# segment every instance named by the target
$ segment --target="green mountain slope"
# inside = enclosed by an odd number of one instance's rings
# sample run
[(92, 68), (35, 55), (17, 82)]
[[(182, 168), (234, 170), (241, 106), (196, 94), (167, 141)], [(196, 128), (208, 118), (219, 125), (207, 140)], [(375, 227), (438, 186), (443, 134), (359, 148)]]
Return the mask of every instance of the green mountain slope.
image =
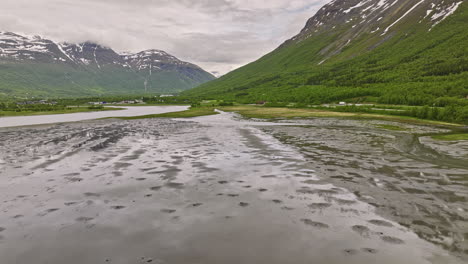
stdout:
[(74, 67), (70, 65), (64, 64), (32, 63), (0, 63), (0, 92), (5, 95), (26, 96), (43, 96), (66, 97), (88, 96), (104, 94), (119, 94), (144, 93), (143, 82), (143, 77), (136, 77), (134, 72), (130, 71), (123, 71), (120, 69), (103, 69), (98, 72), (89, 71), (80, 67)]
[(347, 100), (352, 101), (374, 101), (382, 103), (420, 105), (467, 104), (468, 86), (468, 4), (460, 1), (375, 1), (348, 1), (336, 0), (325, 6), (311, 19), (301, 33), (269, 54), (256, 61), (215, 80), (183, 93), (184, 95), (231, 100), (242, 102), (269, 101), (280, 101), (314, 103), (322, 103)]

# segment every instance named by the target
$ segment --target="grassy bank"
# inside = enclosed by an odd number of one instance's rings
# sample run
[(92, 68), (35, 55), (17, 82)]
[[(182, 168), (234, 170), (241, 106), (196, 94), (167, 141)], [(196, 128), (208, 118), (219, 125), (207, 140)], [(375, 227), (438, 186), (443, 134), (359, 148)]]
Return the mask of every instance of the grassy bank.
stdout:
[(246, 117), (253, 118), (262, 118), (266, 119), (277, 118), (297, 118), (320, 117), (335, 117), (342, 118), (365, 119), (377, 119), (407, 123), (447, 126), (454, 126), (458, 127), (462, 125), (438, 121), (420, 119), (411, 117), (390, 115), (349, 112), (337, 112), (319, 109), (301, 108), (271, 107), (248, 105), (239, 105), (237, 106), (229, 106), (217, 107), (221, 110), (231, 112), (236, 112)]
[(88, 112), (109, 111), (118, 110), (122, 110), (125, 108), (111, 108), (105, 107), (100, 109), (98, 108), (93, 108), (91, 109), (87, 107), (70, 107), (70, 108), (48, 111), (18, 111), (20, 112), (14, 111), (0, 111), (0, 117), (17, 116), (27, 116), (44, 115), (65, 114), (73, 113)]
[(214, 115), (217, 114), (214, 110), (214, 107), (193, 107), (189, 109), (184, 111), (174, 112), (159, 114), (145, 115), (141, 116), (127, 117), (117, 117), (118, 119), (129, 120), (139, 119), (154, 118), (188, 118), (200, 116)]
[(381, 124), (379, 125), (375, 125), (375, 127), (389, 130), (398, 131), (404, 131), (409, 130), (402, 127), (393, 125)]
[(459, 134), (453, 134), (435, 135), (431, 136), (433, 139), (437, 140), (450, 141), (467, 140), (468, 140), (468, 133), (463, 133)]

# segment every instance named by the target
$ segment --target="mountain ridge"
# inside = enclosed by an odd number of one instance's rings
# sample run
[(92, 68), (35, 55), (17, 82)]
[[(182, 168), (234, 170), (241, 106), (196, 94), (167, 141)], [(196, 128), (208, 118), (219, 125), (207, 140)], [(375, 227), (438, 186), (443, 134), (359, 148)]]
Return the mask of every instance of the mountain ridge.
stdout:
[[(11, 95), (67, 95), (66, 90), (67, 83), (65, 79), (69, 79), (68, 84), (71, 88), (73, 96), (86, 95), (112, 94), (155, 93), (179, 92), (194, 87), (201, 83), (214, 79), (215, 77), (198, 66), (194, 64), (182, 61), (163, 51), (153, 49), (132, 53), (119, 53), (110, 48), (89, 41), (77, 44), (62, 42), (56, 42), (36, 36), (24, 36), (11, 32), (0, 32), (0, 73), (4, 70), (4, 78), (0, 85), (0, 93)], [(25, 79), (30, 79), (28, 84), (19, 79), (20, 72), (32, 73)], [(35, 88), (31, 82), (43, 84)], [(44, 72), (39, 68), (46, 68), (51, 72)], [(82, 93), (76, 90), (77, 86), (81, 86)], [(119, 71), (125, 79), (118, 78)], [(63, 87), (57, 87), (57, 81)], [(33, 65), (39, 69), (35, 71)], [(116, 77), (115, 81), (109, 80)], [(99, 74), (104, 76), (95, 77)], [(77, 85), (80, 81), (82, 85)]]
[(398, 28), (405, 18), (412, 16), (420, 16), (418, 23), (423, 23), (429, 25), (428, 31), (454, 13), (463, 2), (460, 0), (345, 0), (333, 0), (318, 10), (316, 14), (307, 21), (305, 26), (300, 33), (295, 36), (281, 45), (280, 48), (292, 42), (296, 43), (337, 27), (351, 27), (347, 32), (339, 37), (338, 40), (330, 44), (326, 49), (321, 51), (325, 55), (333, 55), (339, 52), (362, 34), (364, 33), (373, 34), (373, 37), (381, 38), (381, 41), (372, 46), (371, 49), (376, 48), (386, 40), (386, 35), (392, 38), (392, 28)]

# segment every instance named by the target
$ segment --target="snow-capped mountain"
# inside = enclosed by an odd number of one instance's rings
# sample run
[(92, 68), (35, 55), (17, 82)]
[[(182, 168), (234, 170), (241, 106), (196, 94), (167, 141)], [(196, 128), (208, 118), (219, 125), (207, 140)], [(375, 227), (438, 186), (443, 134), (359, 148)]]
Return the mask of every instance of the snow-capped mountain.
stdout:
[(23, 36), (10, 32), (0, 32), (0, 59), (5, 60), (16, 60), (18, 61), (35, 60), (43, 62), (50, 62), (59, 61), (66, 62), (69, 56), (62, 50), (60, 46), (52, 41), (36, 36)]
[(366, 34), (380, 39), (379, 43), (374, 43), (367, 48), (372, 49), (377, 47), (384, 42), (392, 37), (392, 35), (400, 30), (407, 25), (419, 24), (425, 26), (428, 32), (435, 26), (454, 13), (463, 2), (463, 0), (334, 0), (323, 6), (314, 16), (307, 21), (306, 25), (299, 34), (284, 43), (282, 46), (292, 43), (297, 43), (306, 39), (326, 33), (332, 33), (343, 31), (334, 42), (321, 51), (326, 59), (338, 53), (344, 48), (348, 46), (354, 41)]
[(123, 66), (123, 67), (127, 66), (124, 61), (121, 55), (120, 55), (111, 49), (94, 43), (88, 42), (78, 44), (60, 43), (57, 44), (66, 55), (69, 60), (69, 62), (88, 66), (91, 65), (100, 69), (102, 66), (111, 65)]
[(125, 53), (121, 55), (125, 66), (137, 71), (145, 80), (144, 82), (145, 90), (151, 89), (152, 86), (156, 85), (157, 81), (154, 77), (155, 73), (157, 77), (158, 72), (176, 72), (192, 80), (196, 80), (201, 83), (204, 82), (204, 77), (199, 74), (202, 69), (196, 65), (182, 61), (175, 57), (161, 50), (151, 49), (152, 50), (147, 50), (136, 53)]
[(40, 36), (24, 36), (10, 32), (0, 32), (0, 59), (6, 59), (20, 61), (59, 62), (88, 66), (91, 65), (100, 68), (105, 65), (118, 65), (124, 67), (131, 68), (138, 71), (148, 69), (161, 70), (170, 67), (190, 67), (202, 70), (201, 68), (193, 64), (182, 61), (164, 51), (153, 49), (143, 51), (135, 53), (124, 52), (120, 54), (110, 48), (97, 44), (89, 42), (79, 43), (81, 44), (60, 43), (41, 38)]
[(127, 53), (122, 56), (125, 62), (129, 65), (135, 69), (141, 70), (146, 69), (161, 69), (166, 67), (169, 65), (190, 67), (199, 68), (198, 66), (191, 64), (187, 62), (184, 62), (169, 54), (163, 51), (159, 50), (152, 49), (136, 53)]
[[(140, 92), (169, 92), (185, 90), (207, 81), (214, 79), (215, 77), (194, 64), (182, 61), (166, 52), (152, 49), (135, 53), (118, 53), (110, 48), (94, 43), (88, 42), (76, 44), (68, 43), (60, 43), (37, 36), (25, 36), (10, 32), (0, 32), (0, 64), (16, 68), (33, 64), (42, 66), (47, 65), (49, 69), (56, 69), (56, 78), (67, 78), (74, 85), (80, 82), (91, 83), (95, 86), (108, 86), (101, 81), (95, 85), (92, 80), (83, 80), (82, 77), (94, 79), (96, 74), (100, 74), (99, 79), (119, 78), (114, 73), (124, 71), (126, 75), (134, 75), (128, 80), (127, 76), (126, 82), (131, 93), (137, 87), (141, 88)], [(75, 80), (70, 77), (70, 72), (83, 71), (79, 80)], [(54, 72), (48, 72), (50, 76)], [(0, 82), (0, 93), (2, 84)], [(51, 79), (52, 83), (57, 82)]]
[(425, 22), (433, 27), (455, 12), (463, 1), (461, 0), (345, 0), (334, 0), (324, 6), (307, 22), (305, 27), (298, 36), (292, 39), (308, 37), (312, 36), (317, 32), (336, 28), (336, 26), (350, 24), (356, 33), (362, 31), (367, 33), (384, 35), (389, 33), (394, 26), (396, 27), (398, 23), (405, 23), (404, 18), (417, 17), (418, 23)]

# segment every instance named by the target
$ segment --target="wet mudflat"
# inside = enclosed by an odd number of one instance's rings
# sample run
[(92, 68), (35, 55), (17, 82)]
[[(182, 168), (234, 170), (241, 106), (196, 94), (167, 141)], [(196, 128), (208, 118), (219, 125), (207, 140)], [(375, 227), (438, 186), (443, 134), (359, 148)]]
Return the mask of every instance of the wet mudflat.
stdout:
[[(4, 128), (0, 130), (0, 263), (13, 263), (239, 263), (465, 263), (467, 227), (467, 185), (466, 144), (458, 143), (456, 152), (442, 143), (422, 143), (409, 132), (394, 132), (375, 128), (372, 122), (323, 119), (273, 123), (239, 120), (226, 112), (219, 115), (185, 120), (155, 119), (125, 121), (106, 120), (28, 127)], [(427, 128), (412, 127), (414, 131)]]

